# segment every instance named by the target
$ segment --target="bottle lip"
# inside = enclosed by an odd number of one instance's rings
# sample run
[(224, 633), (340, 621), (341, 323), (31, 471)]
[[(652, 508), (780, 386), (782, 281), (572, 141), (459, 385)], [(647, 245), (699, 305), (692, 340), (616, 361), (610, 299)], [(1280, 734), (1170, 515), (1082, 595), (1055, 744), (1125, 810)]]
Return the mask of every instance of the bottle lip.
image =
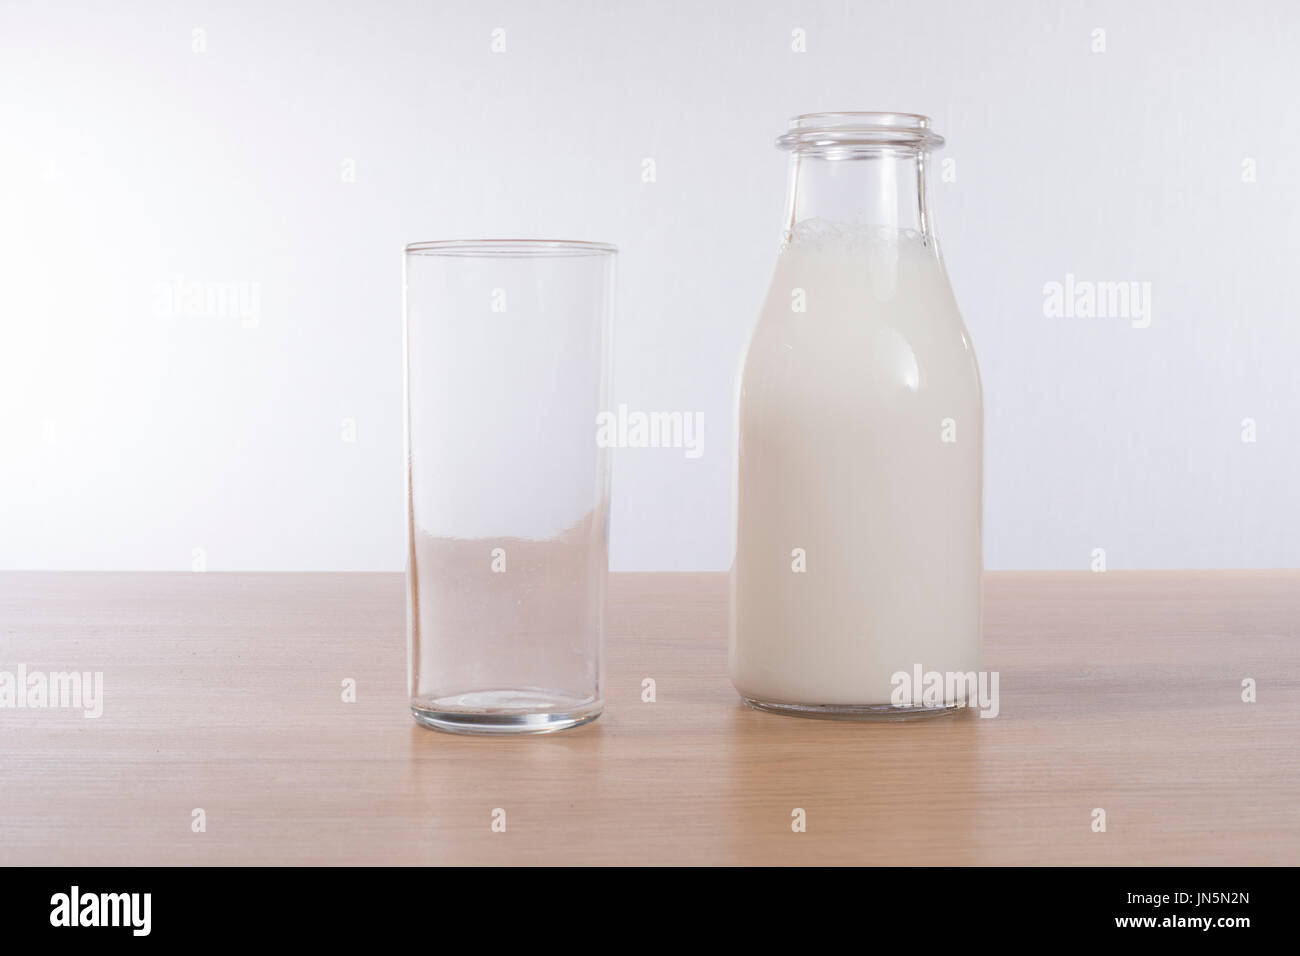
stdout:
[(940, 149), (944, 144), (944, 138), (933, 131), (930, 118), (922, 114), (872, 111), (844, 111), (801, 114), (790, 119), (788, 131), (775, 141), (778, 148), (804, 153), (814, 153), (859, 148), (883, 148), (895, 147), (928, 150)]

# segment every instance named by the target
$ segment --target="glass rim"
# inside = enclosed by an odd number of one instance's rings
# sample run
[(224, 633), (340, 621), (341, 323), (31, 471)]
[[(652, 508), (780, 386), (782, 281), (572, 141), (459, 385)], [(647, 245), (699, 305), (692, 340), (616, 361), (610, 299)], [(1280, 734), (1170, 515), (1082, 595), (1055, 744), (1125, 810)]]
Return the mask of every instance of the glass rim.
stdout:
[(618, 254), (617, 246), (609, 243), (572, 240), (544, 239), (459, 239), (414, 242), (405, 246), (405, 255), (449, 256), (518, 258), (523, 257), (563, 257), (609, 255)]

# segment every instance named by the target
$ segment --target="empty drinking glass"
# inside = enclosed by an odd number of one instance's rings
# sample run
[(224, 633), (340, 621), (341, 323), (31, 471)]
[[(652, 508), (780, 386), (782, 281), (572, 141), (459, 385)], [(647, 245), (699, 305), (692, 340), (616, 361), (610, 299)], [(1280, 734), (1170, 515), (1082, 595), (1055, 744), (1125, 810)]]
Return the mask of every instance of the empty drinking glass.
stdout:
[(410, 707), (418, 723), (460, 733), (537, 733), (567, 728), (594, 720), (603, 708), (603, 647), (609, 489), (608, 451), (596, 442), (597, 417), (609, 404), (614, 246), (596, 243), (528, 239), (419, 242), (406, 247), (404, 308), (408, 557), (407, 576)]

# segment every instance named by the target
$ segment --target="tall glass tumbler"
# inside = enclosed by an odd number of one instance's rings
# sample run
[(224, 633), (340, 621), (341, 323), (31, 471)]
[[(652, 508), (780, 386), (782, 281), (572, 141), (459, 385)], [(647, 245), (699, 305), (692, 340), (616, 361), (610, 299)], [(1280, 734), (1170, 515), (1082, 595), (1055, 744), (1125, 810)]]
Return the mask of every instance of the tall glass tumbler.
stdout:
[(539, 733), (573, 727), (593, 720), (602, 712), (609, 475), (608, 450), (597, 443), (597, 417), (607, 409), (610, 384), (614, 245), (570, 241), (476, 240), (415, 243), (406, 247), (404, 305), (408, 555), (407, 578), (409, 692), (412, 715), (422, 725), (457, 733)]

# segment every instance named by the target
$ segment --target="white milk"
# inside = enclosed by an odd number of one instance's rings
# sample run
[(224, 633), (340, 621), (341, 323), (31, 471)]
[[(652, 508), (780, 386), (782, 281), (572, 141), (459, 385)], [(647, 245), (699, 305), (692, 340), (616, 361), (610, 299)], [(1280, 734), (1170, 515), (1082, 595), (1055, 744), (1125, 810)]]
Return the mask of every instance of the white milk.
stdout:
[(763, 703), (865, 707), (890, 704), (893, 673), (912, 670), (968, 672), (979, 668), (982, 576), (981, 526), (982, 402), (977, 363), (939, 256), (916, 233), (842, 226), (817, 219), (799, 222), (780, 254), (766, 302), (750, 340), (738, 396), (737, 536), (731, 582), (730, 672), (741, 696)]

